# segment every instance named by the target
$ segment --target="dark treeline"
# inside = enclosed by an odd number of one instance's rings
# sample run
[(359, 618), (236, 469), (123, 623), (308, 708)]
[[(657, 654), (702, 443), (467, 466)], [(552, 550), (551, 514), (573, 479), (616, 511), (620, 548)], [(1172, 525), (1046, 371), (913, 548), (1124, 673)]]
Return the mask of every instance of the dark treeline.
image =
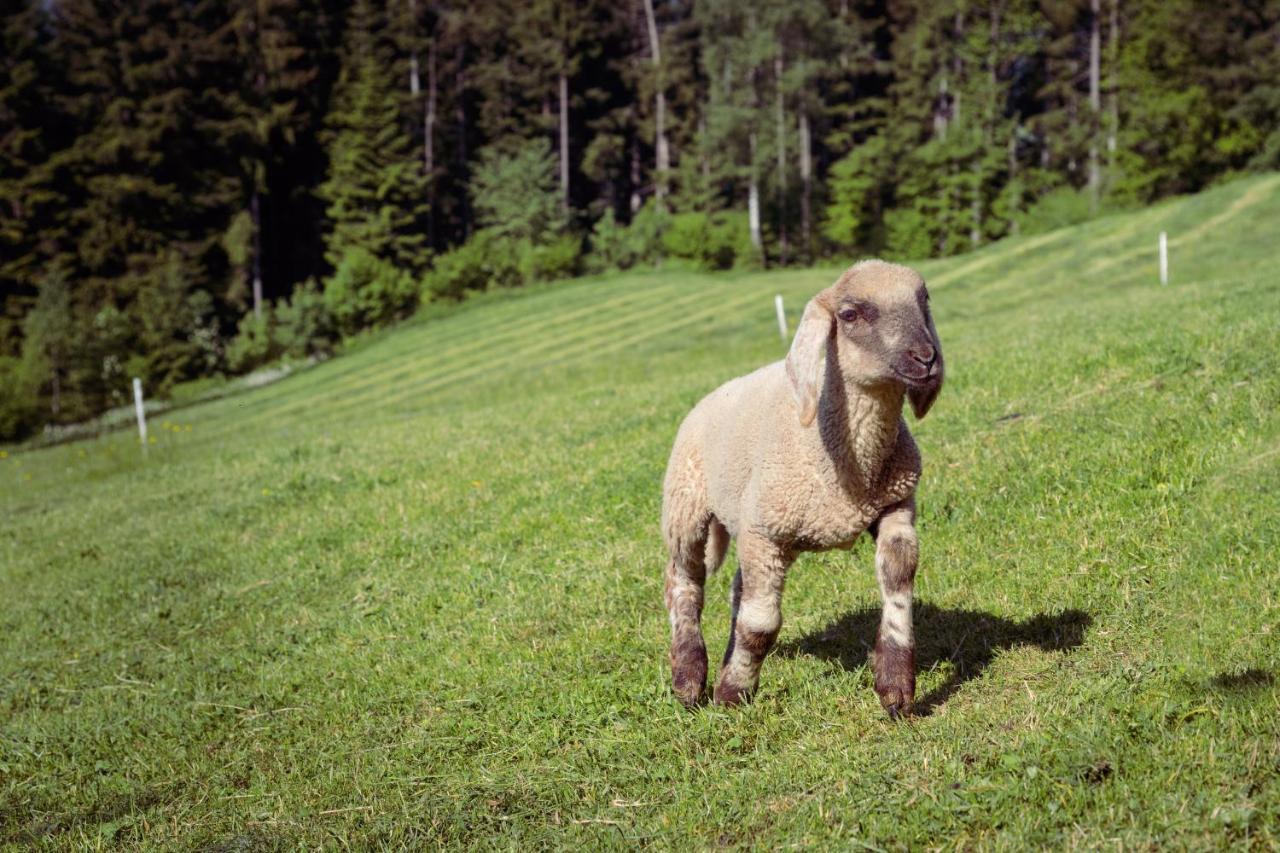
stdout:
[(0, 79), (0, 437), (17, 437), (45, 423), (80, 419), (124, 401), (131, 375), (161, 393), (178, 381), (323, 352), (342, 337), (404, 316), (423, 300), (460, 298), (468, 291), (679, 258), (699, 266), (778, 265), (871, 253), (910, 257), (958, 253), (999, 238), (1202, 187), (1235, 172), (1280, 167), (1280, 2), (1237, 0), (992, 0), (809, 0), (756, 4), (727, 0), (473, 0), (467, 3), (391, 0), (0, 0), (4, 13)]

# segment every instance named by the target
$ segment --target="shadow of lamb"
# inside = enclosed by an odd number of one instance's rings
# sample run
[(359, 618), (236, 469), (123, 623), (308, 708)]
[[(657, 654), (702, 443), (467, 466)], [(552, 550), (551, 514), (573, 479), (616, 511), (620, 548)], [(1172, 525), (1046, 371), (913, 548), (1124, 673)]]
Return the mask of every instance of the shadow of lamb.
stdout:
[[(1083, 611), (1071, 609), (1052, 614), (1040, 614), (1023, 621), (1010, 620), (985, 612), (964, 609), (942, 608), (929, 603), (917, 602), (914, 608), (917, 669), (923, 672), (944, 661), (952, 663), (952, 671), (946, 681), (917, 700), (914, 711), (917, 716), (926, 716), (944, 703), (966, 682), (980, 675), (993, 659), (997, 651), (1020, 646), (1034, 646), (1046, 651), (1068, 651), (1081, 645), (1093, 618)], [(854, 672), (868, 665), (881, 615), (881, 607), (866, 607), (846, 614), (823, 629), (781, 644), (775, 652), (781, 656), (811, 655), (840, 664), (846, 671)]]

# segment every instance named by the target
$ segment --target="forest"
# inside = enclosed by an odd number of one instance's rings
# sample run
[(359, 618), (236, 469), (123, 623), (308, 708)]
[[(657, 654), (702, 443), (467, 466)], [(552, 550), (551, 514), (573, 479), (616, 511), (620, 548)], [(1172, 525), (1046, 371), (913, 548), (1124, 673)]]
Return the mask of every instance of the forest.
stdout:
[(157, 396), (186, 381), (242, 373), (276, 360), (323, 357), (360, 332), (406, 319), (425, 303), (458, 301), (473, 292), (661, 263), (709, 269), (798, 265), (877, 254), (898, 258), (943, 256), (1200, 189), (1240, 173), (1280, 168), (1280, 3), (1273, 0), (988, 0), (796, 0), (763, 4), (718, 0), (473, 0), (467, 4), (414, 0), (0, 0), (0, 440), (22, 439), (48, 424), (76, 422), (126, 402), (132, 376)]

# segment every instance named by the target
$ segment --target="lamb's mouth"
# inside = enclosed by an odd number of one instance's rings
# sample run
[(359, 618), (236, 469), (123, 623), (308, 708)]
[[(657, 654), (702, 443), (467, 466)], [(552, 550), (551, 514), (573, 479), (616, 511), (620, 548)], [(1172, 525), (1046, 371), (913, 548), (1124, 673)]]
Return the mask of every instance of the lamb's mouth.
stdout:
[(894, 367), (894, 372), (910, 389), (925, 390), (931, 389), (937, 385), (940, 379), (940, 371), (936, 363), (923, 370), (923, 375), (915, 376)]

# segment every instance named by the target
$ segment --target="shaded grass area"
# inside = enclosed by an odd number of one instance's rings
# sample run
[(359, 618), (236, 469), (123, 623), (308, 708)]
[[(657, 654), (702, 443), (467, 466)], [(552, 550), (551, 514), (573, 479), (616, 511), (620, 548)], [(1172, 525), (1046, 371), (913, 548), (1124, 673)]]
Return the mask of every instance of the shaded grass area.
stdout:
[[(1264, 176), (1137, 212), (924, 265), (948, 362), (948, 383), (930, 419), (912, 426), (925, 456), (917, 620), (924, 715), (896, 726), (882, 716), (865, 659), (879, 611), (869, 548), (802, 558), (791, 573), (779, 650), (767, 660), (757, 701), (744, 709), (683, 712), (668, 693), (658, 517), (661, 477), (675, 428), (690, 406), (719, 382), (782, 356), (771, 296), (782, 292), (793, 317), (836, 269), (713, 276), (655, 271), (581, 282), (411, 325), (346, 356), (265, 388), (173, 413), (144, 460), (127, 433), (5, 458), (0, 472), (0, 841), (63, 848), (101, 844), (230, 850), (330, 846), (782, 846), (1275, 845), (1280, 816), (1280, 703), (1276, 556), (1280, 540), (1280, 177)], [(728, 570), (710, 580), (706, 625), (713, 660), (727, 639)], [(1170, 231), (1172, 284), (1156, 285), (1155, 232)]]

